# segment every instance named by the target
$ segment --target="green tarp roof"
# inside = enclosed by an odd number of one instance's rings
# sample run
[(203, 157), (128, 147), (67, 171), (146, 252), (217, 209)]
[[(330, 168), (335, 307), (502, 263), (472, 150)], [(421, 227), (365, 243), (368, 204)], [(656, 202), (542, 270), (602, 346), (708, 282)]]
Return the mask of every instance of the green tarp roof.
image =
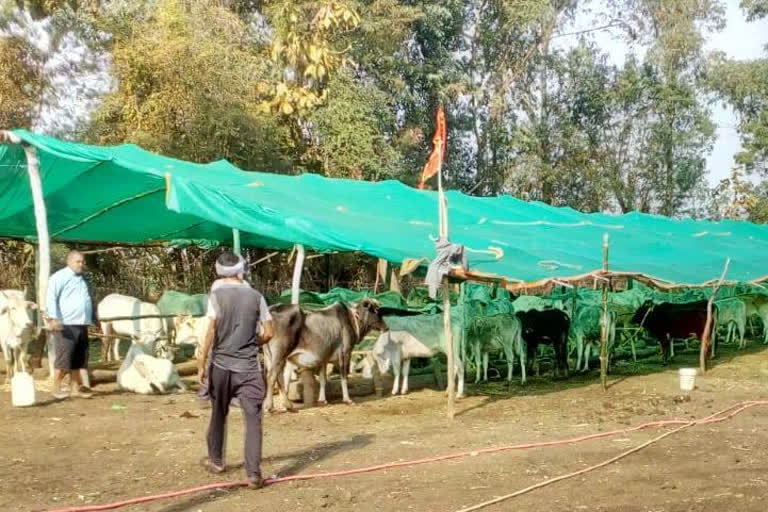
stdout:
[[(240, 229), (244, 246), (284, 249), (298, 243), (316, 251), (361, 251), (397, 264), (408, 258), (432, 258), (435, 253), (433, 241), (437, 234), (437, 193), (414, 189), (396, 181), (368, 182), (325, 178), (317, 175), (290, 176), (242, 171), (223, 160), (204, 165), (185, 162), (149, 153), (134, 145), (104, 147), (70, 143), (20, 130), (12, 133), (38, 149), (51, 233), (55, 239), (143, 244), (181, 240), (230, 244), (232, 227)], [(507, 196), (480, 198), (448, 191), (450, 240), (481, 251), (493, 247), (503, 249), (503, 257), (497, 260), (493, 255), (469, 253), (471, 270), (526, 281), (583, 274), (601, 268), (601, 245), (604, 232), (611, 235), (610, 269), (614, 271), (639, 273), (653, 278), (681, 284), (698, 284), (717, 278), (727, 257), (732, 258), (728, 279), (749, 282), (768, 274), (768, 226), (733, 221), (713, 222), (671, 219), (661, 216), (633, 213), (622, 215), (588, 214), (535, 202), (526, 202)], [(18, 146), (0, 146), (0, 236), (24, 238), (36, 235), (23, 151)]]

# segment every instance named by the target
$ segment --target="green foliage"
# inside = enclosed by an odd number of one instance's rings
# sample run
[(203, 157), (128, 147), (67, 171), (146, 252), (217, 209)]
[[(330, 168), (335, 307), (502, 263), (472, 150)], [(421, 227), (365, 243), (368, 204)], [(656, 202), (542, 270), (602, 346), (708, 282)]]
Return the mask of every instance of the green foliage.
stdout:
[(0, 39), (0, 128), (29, 128), (34, 120), (41, 93), (45, 86), (45, 79), (40, 70), (40, 56), (38, 51), (24, 40), (14, 37)]
[(133, 142), (151, 150), (194, 161), (208, 161), (225, 158), (246, 169), (279, 171), (290, 169), (290, 145), (288, 132), (277, 120), (259, 110), (260, 97), (254, 84), (270, 73), (268, 63), (259, 57), (257, 40), (243, 21), (229, 10), (204, 3), (187, 8), (182, 1), (162, 0), (142, 13), (137, 22), (135, 11), (118, 10), (107, 13), (100, 23), (112, 33), (111, 49), (114, 74), (117, 80), (117, 90), (107, 96), (93, 118), (87, 136), (98, 143)]
[(401, 172), (402, 156), (389, 142), (395, 127), (393, 109), (386, 94), (366, 82), (356, 82), (351, 76), (339, 74), (332, 78), (328, 87), (328, 100), (324, 105), (314, 110), (307, 119), (314, 136), (314, 143), (306, 155), (316, 163), (311, 167), (317, 167), (324, 175), (334, 177), (348, 177), (356, 179), (376, 180), (395, 177)]

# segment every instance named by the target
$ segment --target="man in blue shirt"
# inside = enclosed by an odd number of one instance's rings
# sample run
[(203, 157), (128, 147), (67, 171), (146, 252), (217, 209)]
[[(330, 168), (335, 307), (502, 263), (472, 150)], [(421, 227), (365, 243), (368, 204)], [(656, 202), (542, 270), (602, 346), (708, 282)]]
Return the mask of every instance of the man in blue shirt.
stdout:
[[(52, 275), (49, 281), (47, 296), (47, 304), (48, 327), (53, 334), (55, 346), (54, 377), (54, 397), (60, 399), (69, 397), (90, 398), (90, 394), (81, 391), (82, 383), (80, 369), (87, 369), (88, 357), (88, 327), (93, 321), (93, 306), (88, 287), (83, 275), (84, 255), (77, 251), (70, 251), (67, 256), (67, 266)], [(69, 372), (71, 380), (71, 389), (69, 394), (62, 392), (61, 387), (64, 376)]]

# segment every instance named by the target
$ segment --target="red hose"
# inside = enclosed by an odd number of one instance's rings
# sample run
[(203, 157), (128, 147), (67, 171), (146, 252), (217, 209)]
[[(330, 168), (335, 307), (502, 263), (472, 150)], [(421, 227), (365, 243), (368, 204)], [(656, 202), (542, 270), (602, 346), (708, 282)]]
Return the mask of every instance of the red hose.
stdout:
[[(745, 401), (703, 418), (695, 420), (664, 420), (644, 423), (634, 427), (559, 440), (520, 444), (488, 448), (408, 461), (393, 462), (349, 470), (280, 477), (264, 480), (264, 486), (285, 482), (318, 479), (375, 472), (387, 469), (431, 463), (490, 453), (571, 444), (633, 432), (648, 428), (672, 425), (697, 425), (722, 422), (750, 408), (758, 406), (768, 406), (768, 400), (762, 401)], [(186, 495), (211, 490), (246, 486), (248, 481), (214, 483), (160, 494), (151, 495), (100, 505), (86, 505), (53, 509), (43, 509), (38, 512), (90, 512), (112, 510), (117, 508)]]

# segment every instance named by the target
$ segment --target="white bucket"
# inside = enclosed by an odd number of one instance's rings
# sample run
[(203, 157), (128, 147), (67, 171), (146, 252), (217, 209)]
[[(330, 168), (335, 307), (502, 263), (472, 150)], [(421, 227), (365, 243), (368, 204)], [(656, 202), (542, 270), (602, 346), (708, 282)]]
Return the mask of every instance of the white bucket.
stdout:
[(693, 390), (695, 386), (695, 378), (697, 374), (697, 368), (680, 368), (679, 371), (680, 387), (681, 391), (685, 391), (688, 392)]
[(35, 390), (33, 377), (27, 373), (21, 372), (14, 375), (11, 380), (11, 384), (12, 406), (19, 407), (30, 406), (35, 404)]

